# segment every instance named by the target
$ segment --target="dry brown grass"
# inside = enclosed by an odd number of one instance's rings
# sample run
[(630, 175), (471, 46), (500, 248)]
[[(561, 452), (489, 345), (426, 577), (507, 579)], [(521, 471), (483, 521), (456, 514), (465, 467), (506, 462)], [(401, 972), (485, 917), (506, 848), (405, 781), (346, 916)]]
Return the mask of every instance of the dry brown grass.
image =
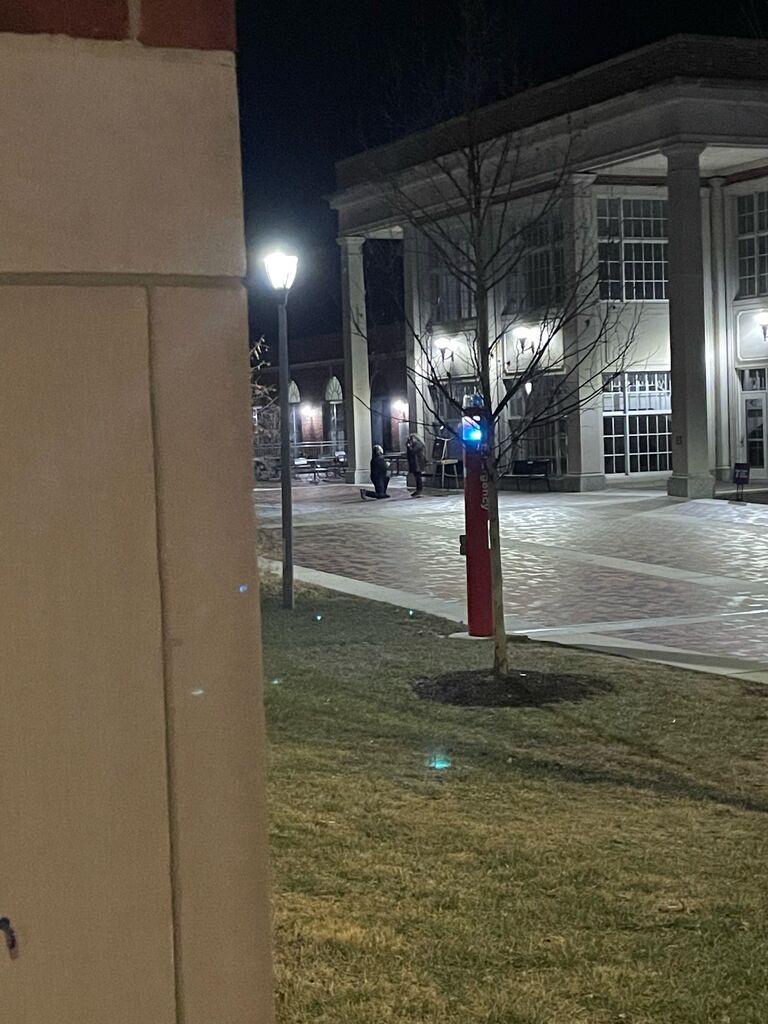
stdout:
[[(764, 876), (768, 841), (768, 693), (721, 679), (531, 644), (515, 646), (516, 667), (581, 674), (605, 680), (613, 689), (577, 703), (540, 708), (458, 708), (419, 701), (409, 687), (416, 675), (481, 666), (489, 656), (486, 647), (447, 639), (451, 624), (323, 592), (304, 591), (293, 616), (282, 612), (268, 593), (264, 601), (269, 730), (272, 742), (272, 829), (280, 1018), (283, 1024), (727, 1024), (763, 1024), (768, 1018), (768, 926)], [(447, 750), (453, 766), (442, 772), (424, 766), (436, 748)]]

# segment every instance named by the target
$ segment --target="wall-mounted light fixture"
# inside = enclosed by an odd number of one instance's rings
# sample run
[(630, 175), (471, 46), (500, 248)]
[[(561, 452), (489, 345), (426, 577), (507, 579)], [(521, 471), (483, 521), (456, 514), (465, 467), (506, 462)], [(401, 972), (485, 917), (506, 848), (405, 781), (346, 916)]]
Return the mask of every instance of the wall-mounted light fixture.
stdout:
[(768, 311), (762, 310), (755, 315), (755, 320), (761, 328), (764, 342), (768, 342)]
[(453, 339), (443, 336), (434, 339), (433, 345), (437, 350), (440, 356), (441, 361), (444, 367), (449, 360), (452, 365), (459, 344)]
[(524, 354), (526, 350), (534, 351), (534, 338), (535, 332), (531, 327), (519, 326), (514, 329), (513, 333), (520, 355)]

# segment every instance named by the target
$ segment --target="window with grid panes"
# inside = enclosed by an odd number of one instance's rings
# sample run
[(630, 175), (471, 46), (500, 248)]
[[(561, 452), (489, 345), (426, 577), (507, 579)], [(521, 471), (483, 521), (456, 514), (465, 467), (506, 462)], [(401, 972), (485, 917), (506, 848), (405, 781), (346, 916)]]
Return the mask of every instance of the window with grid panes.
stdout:
[(604, 470), (606, 474), (628, 474), (671, 471), (671, 405), (670, 374), (666, 371), (622, 373), (604, 376), (603, 401)]
[(739, 281), (738, 297), (744, 297), (768, 294), (768, 191), (737, 197), (738, 255)]
[[(507, 409), (510, 434), (517, 439), (505, 458), (509, 467), (517, 459), (539, 459), (548, 461), (552, 472), (557, 475), (567, 473), (567, 437), (565, 416), (558, 413), (558, 395), (564, 384), (565, 378), (555, 374), (541, 376), (533, 382), (530, 394), (520, 386), (520, 378), (508, 378), (505, 382), (507, 389), (512, 392)], [(534, 422), (540, 414), (543, 418), (543, 422)]]
[(601, 299), (636, 300), (666, 300), (668, 276), (667, 245), (667, 201), (663, 199), (639, 199), (597, 198), (598, 226), (599, 287)]
[(563, 228), (561, 212), (556, 210), (532, 223), (521, 232), (524, 253), (522, 261), (522, 290), (521, 307), (528, 310), (544, 310), (563, 302), (564, 274)]
[(470, 289), (456, 272), (445, 264), (436, 248), (432, 247), (430, 251), (429, 284), (430, 288), (431, 321), (441, 323), (470, 319), (475, 315), (474, 300)]
[[(463, 416), (462, 411), (474, 396), (478, 394), (479, 383), (475, 378), (464, 377), (447, 379), (441, 388), (434, 385), (429, 385), (429, 391), (431, 402), (431, 410), (435, 418), (435, 428), (446, 427), (453, 438), (460, 437), (460, 429)], [(450, 446), (460, 451), (460, 444), (456, 441)]]

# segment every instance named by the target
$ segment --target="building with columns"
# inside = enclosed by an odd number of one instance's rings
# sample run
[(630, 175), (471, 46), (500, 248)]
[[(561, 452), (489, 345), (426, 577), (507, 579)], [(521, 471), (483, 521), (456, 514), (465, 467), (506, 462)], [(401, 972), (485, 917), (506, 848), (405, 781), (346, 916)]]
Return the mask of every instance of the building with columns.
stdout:
[[(734, 462), (749, 462), (753, 479), (768, 479), (768, 345), (760, 316), (768, 310), (768, 42), (679, 35), (477, 111), (472, 122), (484, 140), (514, 138), (514, 192), (504, 200), (529, 205), (550, 192), (554, 168), (564, 183), (521, 265), (522, 287), (529, 299), (561, 269), (566, 278), (586, 252), (593, 253), (596, 279), (592, 316), (614, 309), (616, 332), (632, 338), (620, 370), (611, 363), (608, 338), (605, 371), (592, 399), (527, 441), (521, 456), (546, 457), (562, 489), (585, 490), (604, 487), (609, 480), (667, 478), (669, 494), (682, 497), (712, 496), (716, 480), (729, 479)], [(362, 478), (370, 449), (370, 407), (363, 250), (367, 239), (402, 238), (406, 311), (413, 324), (405, 363), (414, 367), (420, 358), (417, 336), (451, 354), (453, 379), (473, 391), (472, 367), (461, 363), (461, 332), (472, 320), (471, 302), (414, 240), (414, 230), (388, 199), (388, 183), (396, 180), (418, 190), (431, 161), (449, 161), (457, 122), (439, 125), (390, 145), (355, 156), (336, 165), (338, 190), (331, 203), (338, 213), (342, 261), (349, 456)], [(535, 328), (536, 302), (510, 316), (510, 295), (520, 293), (520, 282), (501, 282), (491, 304), (494, 331), (502, 338), (492, 367), (501, 392), (514, 372), (518, 327), (527, 316)], [(409, 388), (410, 427), (429, 432), (431, 418), (416, 387)], [(578, 244), (567, 242), (577, 237), (561, 225), (580, 224)], [(586, 309), (577, 329), (588, 334), (590, 319)], [(556, 381), (559, 368), (553, 361), (549, 378)], [(445, 210), (446, 226), (456, 211)]]

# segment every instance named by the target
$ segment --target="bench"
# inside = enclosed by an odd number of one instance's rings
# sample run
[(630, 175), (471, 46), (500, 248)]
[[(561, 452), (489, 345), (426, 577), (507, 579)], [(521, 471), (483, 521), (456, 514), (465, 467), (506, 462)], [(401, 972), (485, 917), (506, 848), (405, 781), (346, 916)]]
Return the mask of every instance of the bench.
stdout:
[(505, 476), (510, 476), (516, 480), (518, 490), (520, 490), (520, 480), (527, 478), (528, 482), (528, 490), (531, 491), (532, 483), (533, 480), (544, 480), (547, 485), (547, 489), (551, 492), (551, 486), (549, 474), (549, 460), (545, 459), (534, 459), (530, 460), (517, 460), (513, 461), (511, 469)]

